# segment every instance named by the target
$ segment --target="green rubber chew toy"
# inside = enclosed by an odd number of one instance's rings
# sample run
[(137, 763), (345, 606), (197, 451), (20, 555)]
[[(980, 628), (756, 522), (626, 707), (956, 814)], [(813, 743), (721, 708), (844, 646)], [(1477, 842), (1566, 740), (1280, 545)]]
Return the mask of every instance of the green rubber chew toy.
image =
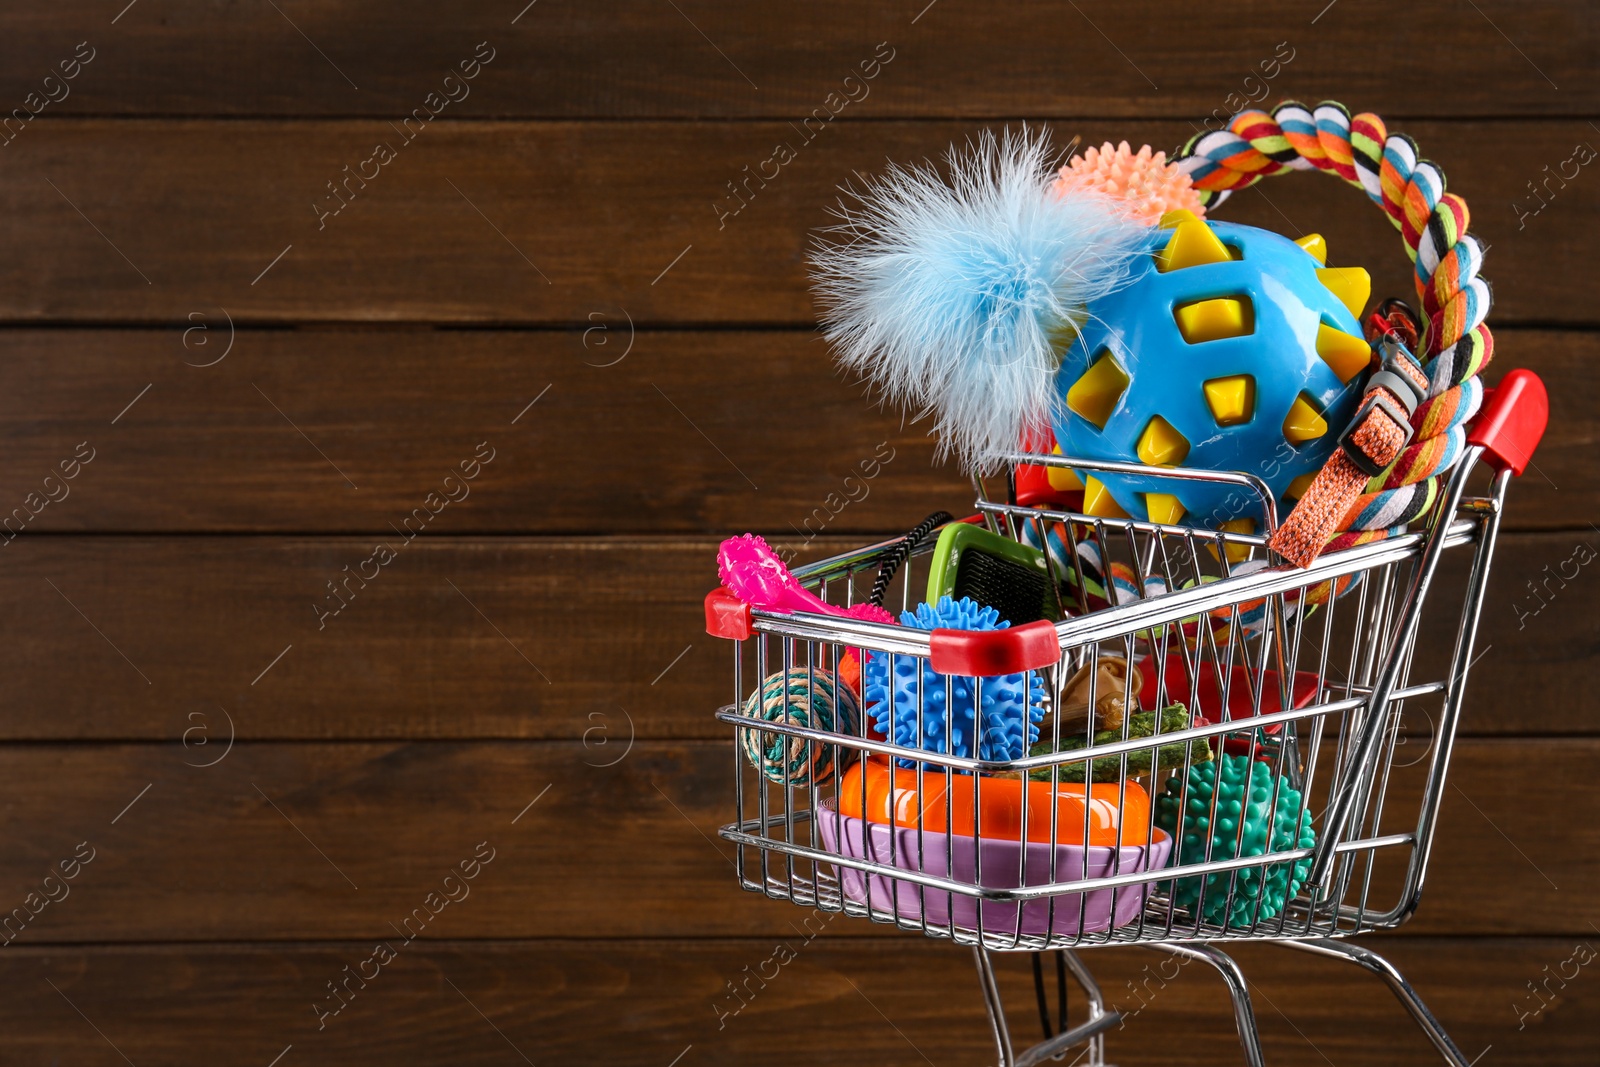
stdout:
[[(1192, 742), (1163, 745), (1156, 750), (1149, 748), (1136, 749), (1127, 754), (1127, 765), (1124, 771), (1122, 756), (1105, 756), (1093, 760), (1093, 777), (1095, 782), (1113, 782), (1147, 773), (1151, 770), (1153, 751), (1159, 752), (1156, 762), (1169, 768), (1211, 760), (1211, 750), (1205, 738)], [(1189, 715), (1183, 704), (1176, 703), (1162, 710), (1160, 729), (1164, 733), (1187, 729), (1191, 724)], [(1128, 739), (1150, 737), (1156, 734), (1156, 712), (1148, 711), (1129, 715)], [(1082, 735), (1062, 738), (1060, 748), (1052, 748), (1053, 741), (1047, 738), (1031, 746), (1030, 755), (1038, 755), (1053, 751), (1061, 752), (1074, 751), (1086, 747)], [(1065, 783), (1083, 783), (1086, 764), (1079, 762), (1059, 766), (1058, 781)], [(1123, 741), (1123, 732), (1119, 729), (1102, 731), (1094, 735), (1094, 744), (1098, 746)], [(1041, 781), (1052, 781), (1052, 768), (1044, 767), (1031, 771), (1030, 778)]]
[[(1208, 837), (1211, 842), (1210, 860), (1224, 860), (1315, 846), (1316, 838), (1310, 811), (1300, 812), (1301, 792), (1290, 788), (1287, 777), (1278, 778), (1276, 809), (1271, 815), (1270, 843), (1268, 809), (1275, 791), (1271, 766), (1248, 756), (1221, 755), (1221, 760), (1196, 763), (1189, 766), (1187, 808), (1183, 820), (1177, 865), (1205, 862)], [(1204, 875), (1204, 898), (1200, 917), (1207, 923), (1241, 928), (1275, 917), (1303, 883), (1312, 863), (1309, 858)], [(1183, 781), (1174, 775), (1156, 801), (1156, 825), (1176, 835)], [(1193, 911), (1202, 896), (1201, 876), (1176, 879), (1172, 892), (1175, 903)], [(1214, 791), (1216, 795), (1216, 829), (1209, 827)], [(1238, 829), (1241, 815), (1244, 821), (1242, 839)], [(1229, 881), (1234, 888), (1230, 907)]]

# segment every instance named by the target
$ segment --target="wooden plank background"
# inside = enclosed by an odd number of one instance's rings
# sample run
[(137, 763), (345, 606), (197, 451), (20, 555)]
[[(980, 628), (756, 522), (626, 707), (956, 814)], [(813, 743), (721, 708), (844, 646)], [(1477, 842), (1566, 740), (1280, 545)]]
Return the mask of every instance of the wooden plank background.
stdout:
[[(1048, 3), (510, 3), (94, 1), (0, 11), (0, 116), (0, 163), (0, 513), (22, 507), (27, 528), (1, 542), (0, 907), (21, 906), (63, 858), (94, 857), (0, 952), (0, 1061), (6, 1064), (709, 1063), (973, 1063), (992, 1055), (968, 956), (952, 947), (840, 918), (808, 940), (796, 908), (740, 894), (714, 828), (729, 817), (729, 744), (710, 712), (725, 700), (727, 647), (703, 634), (700, 611), (718, 537), (750, 528), (797, 545), (844, 478), (877, 460), (868, 495), (829, 519), (811, 555), (896, 532), (933, 508), (963, 509), (971, 487), (934, 460), (923, 426), (881, 409), (830, 365), (806, 286), (805, 252), (842, 182), (1007, 123), (1174, 149), (1205, 119), (1255, 96), (1341, 99), (1412, 133), (1472, 205), (1496, 299), (1497, 357), (1488, 378), (1528, 365), (1551, 385), (1553, 422), (1535, 469), (1514, 487), (1429, 885), (1416, 921), (1380, 941), (1478, 1063), (1592, 1064), (1599, 1004), (1592, 977), (1555, 979), (1595, 941), (1600, 707), (1588, 680), (1600, 641), (1588, 576), (1530, 591), (1583, 544), (1599, 544), (1594, 410), (1600, 347), (1591, 278), (1600, 182), (1549, 177), (1600, 137), (1600, 26), (1581, 0), (1505, 3), (1247, 2), (1204, 12), (1168, 1)], [(1381, 987), (1351, 969), (1270, 946), (1241, 949), (1272, 1063), (1423, 1064), (1433, 1054)], [(1135, 949), (1088, 957), (1128, 1024), (1108, 1041), (1121, 1064), (1238, 1062), (1218, 981)], [(1368, 265), (1380, 294), (1410, 292), (1394, 233), (1355, 193), (1325, 179), (1296, 178), (1235, 197), (1226, 218), (1329, 237), (1334, 262)], [(470, 892), (333, 1016), (327, 988), (475, 849), (492, 849)], [(325, 589), (466, 462), (477, 474), (405, 552), (335, 615)], [(798, 956), (737, 1014), (726, 987), (782, 944)], [(728, 190), (786, 141), (799, 155), (741, 205)], [(1026, 965), (1012, 959), (1002, 972), (1019, 1034), (1031, 1033)], [(396, 150), (377, 178), (329, 192), (381, 142)], [(396, 127), (432, 94), (438, 117), (408, 135)], [(1429, 633), (1422, 657), (1437, 664), (1450, 635)], [(65, 461), (76, 473), (61, 492), (43, 481)]]

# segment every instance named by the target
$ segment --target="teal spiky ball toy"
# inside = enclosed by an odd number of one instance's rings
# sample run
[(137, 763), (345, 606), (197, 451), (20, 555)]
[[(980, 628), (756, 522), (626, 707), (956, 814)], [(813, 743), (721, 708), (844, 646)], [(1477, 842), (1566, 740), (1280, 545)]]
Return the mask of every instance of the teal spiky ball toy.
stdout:
[[(1210, 860), (1223, 860), (1315, 846), (1316, 838), (1310, 811), (1300, 812), (1301, 792), (1290, 788), (1287, 777), (1278, 778), (1276, 809), (1268, 814), (1274, 790), (1271, 766), (1246, 756), (1222, 755), (1221, 760), (1191, 764), (1188, 773), (1188, 795), (1176, 865), (1206, 862), (1207, 839), (1211, 842)], [(1308, 859), (1206, 874), (1201, 918), (1208, 923), (1244, 928), (1276, 916), (1304, 882), (1312, 861)], [(1174, 775), (1156, 801), (1156, 825), (1175, 834), (1184, 783)], [(1203, 894), (1200, 876), (1177, 879), (1172, 890), (1175, 903), (1193, 911)], [(1210, 827), (1213, 793), (1216, 797), (1216, 827)]]

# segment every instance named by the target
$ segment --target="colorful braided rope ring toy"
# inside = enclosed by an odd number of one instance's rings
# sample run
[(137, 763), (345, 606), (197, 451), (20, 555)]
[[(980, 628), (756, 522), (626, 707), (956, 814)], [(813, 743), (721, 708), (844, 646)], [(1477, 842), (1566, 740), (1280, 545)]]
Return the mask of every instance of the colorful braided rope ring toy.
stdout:
[[(1313, 109), (1287, 101), (1268, 114), (1258, 110), (1241, 111), (1225, 129), (1193, 137), (1177, 160), (1208, 209), (1265, 177), (1294, 170), (1319, 170), (1337, 175), (1380, 206), (1400, 234), (1412, 263), (1422, 318), (1415, 351), (1424, 376), (1423, 395), (1409, 415), (1409, 434), (1378, 419), (1374, 434), (1388, 437), (1376, 451), (1387, 461), (1377, 473), (1325, 468), (1326, 494), (1312, 486), (1275, 537), (1272, 546), (1294, 562), (1305, 564), (1324, 548), (1341, 549), (1394, 534), (1428, 511), (1438, 498), (1442, 476), (1465, 451), (1466, 424), (1484, 399), (1478, 375), (1493, 356), (1493, 340), (1485, 321), (1491, 304), (1489, 285), (1480, 277), (1484, 248), (1467, 230), (1470, 218), (1465, 199), (1447, 191), (1443, 170), (1420, 156), (1416, 143), (1403, 133), (1389, 133), (1381, 117), (1368, 113), (1353, 115), (1341, 104), (1325, 101)], [(1341, 478), (1357, 490), (1332, 492)]]

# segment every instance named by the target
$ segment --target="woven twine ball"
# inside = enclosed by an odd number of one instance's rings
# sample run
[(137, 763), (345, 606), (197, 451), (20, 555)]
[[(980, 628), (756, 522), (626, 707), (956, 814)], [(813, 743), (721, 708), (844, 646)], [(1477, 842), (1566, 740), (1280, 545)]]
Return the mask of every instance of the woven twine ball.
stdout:
[[(767, 677), (758, 693), (753, 693), (742, 709), (742, 715), (750, 719), (812, 728), (853, 735), (858, 732), (859, 706), (855, 695), (847, 686), (838, 686), (830, 672), (813, 668), (798, 667)], [(749, 762), (771, 781), (799, 786), (828, 781), (834, 772), (836, 745), (785, 734), (746, 728), (742, 732), (742, 749)]]
[[(1176, 866), (1205, 862), (1208, 837), (1211, 842), (1210, 860), (1224, 860), (1315, 846), (1316, 838), (1310, 811), (1300, 812), (1301, 793), (1289, 787), (1287, 776), (1278, 778), (1276, 808), (1268, 815), (1274, 791), (1272, 767), (1251, 757), (1222, 755), (1221, 760), (1192, 764), (1188, 771), (1188, 793)], [(1208, 923), (1244, 928), (1275, 917), (1303, 884), (1312, 862), (1308, 859), (1206, 874), (1201, 918)], [(1167, 781), (1164, 793), (1157, 798), (1157, 825), (1170, 833), (1176, 831), (1183, 781), (1175, 776)], [(1200, 876), (1177, 879), (1172, 892), (1177, 905), (1193, 910), (1203, 893)], [(1210, 827), (1214, 792), (1216, 796), (1216, 827)], [(1244, 822), (1242, 840), (1239, 829), (1241, 817)]]

